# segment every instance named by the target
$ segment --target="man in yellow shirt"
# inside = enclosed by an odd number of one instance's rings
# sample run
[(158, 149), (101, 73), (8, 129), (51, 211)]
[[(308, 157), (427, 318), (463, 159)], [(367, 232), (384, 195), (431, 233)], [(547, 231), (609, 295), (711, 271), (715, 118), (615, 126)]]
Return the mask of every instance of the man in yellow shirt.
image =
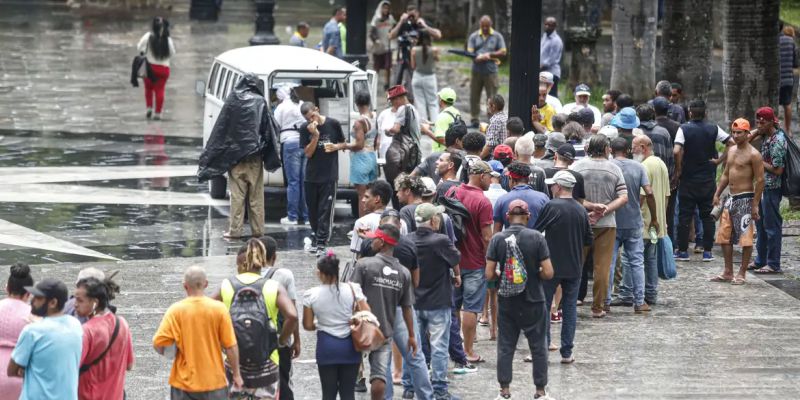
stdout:
[(184, 273), (183, 286), (187, 294), (186, 298), (170, 306), (165, 314), (153, 339), (153, 346), (158, 353), (163, 355), (168, 348), (175, 346), (176, 353), (169, 380), (172, 400), (201, 398), (211, 400), (223, 400), (228, 398), (228, 387), (222, 355), (224, 349), (233, 375), (233, 387), (238, 388), (244, 384), (239, 369), (239, 357), (237, 343), (230, 315), (225, 305), (206, 296), (204, 292), (208, 285), (205, 271), (200, 266), (191, 266)]
[(554, 107), (546, 102), (548, 91), (548, 85), (544, 83), (539, 83), (539, 93), (537, 105), (534, 105), (531, 109), (531, 122), (534, 130), (538, 133), (545, 133), (553, 131), (552, 118), (556, 113), (556, 111)]
[(440, 90), (437, 94), (439, 101), (439, 105), (440, 111), (434, 125), (434, 143), (432, 147), (432, 152), (440, 152), (445, 150), (445, 135), (450, 126), (454, 123), (457, 117), (461, 117), (460, 112), (454, 106), (456, 99), (456, 92), (452, 89), (448, 87)]

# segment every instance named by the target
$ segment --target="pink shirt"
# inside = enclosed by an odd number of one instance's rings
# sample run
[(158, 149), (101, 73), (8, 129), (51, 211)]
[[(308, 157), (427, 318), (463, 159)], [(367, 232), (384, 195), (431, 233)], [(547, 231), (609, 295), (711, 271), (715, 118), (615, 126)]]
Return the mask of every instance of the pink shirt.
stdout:
[(19, 378), (6, 377), (6, 373), (11, 354), (16, 344), (21, 331), (29, 323), (28, 319), (30, 315), (31, 307), (28, 303), (16, 299), (7, 298), (0, 301), (0, 392), (6, 398), (19, 398), (23, 381)]
[[(127, 368), (133, 364), (134, 358), (132, 339), (128, 325), (124, 318), (119, 317), (120, 326), (118, 335), (110, 349), (99, 363), (93, 366), (86, 372), (80, 375), (78, 393), (81, 400), (101, 399), (110, 400), (122, 400)], [(107, 347), (114, 330), (115, 322), (115, 317), (113, 313), (109, 312), (103, 315), (92, 318), (83, 325), (83, 341), (81, 365), (88, 364), (96, 360)]]

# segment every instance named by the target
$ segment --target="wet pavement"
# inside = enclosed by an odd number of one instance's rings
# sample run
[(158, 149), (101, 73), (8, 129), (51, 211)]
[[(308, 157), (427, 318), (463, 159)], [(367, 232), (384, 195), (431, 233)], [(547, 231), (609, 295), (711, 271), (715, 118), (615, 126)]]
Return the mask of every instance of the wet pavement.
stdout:
[[(127, 79), (136, 41), (148, 28), (150, 12), (75, 10), (47, 1), (0, 1), (0, 170), (0, 266), (19, 261), (33, 264), (34, 278), (55, 277), (73, 283), (79, 269), (92, 265), (107, 271), (117, 270), (123, 292), (115, 302), (132, 327), (137, 364), (126, 380), (129, 399), (166, 399), (169, 362), (153, 353), (150, 340), (166, 308), (183, 296), (180, 284), (183, 268), (197, 263), (208, 268), (211, 291), (234, 272), (232, 256), (243, 242), (222, 240), (229, 209), (226, 202), (210, 199), (206, 184), (199, 184), (194, 177), (201, 148), (202, 99), (194, 94), (195, 79), (204, 79), (211, 57), (227, 49), (244, 45), (252, 33), (251, 1), (225, 0), (236, 7), (217, 23), (187, 21), (185, 5), (170, 14), (178, 52), (167, 88), (165, 121), (146, 122), (140, 88), (131, 88)], [(766, 277), (749, 276), (745, 287), (709, 283), (707, 279), (721, 270), (721, 254), (714, 263), (680, 263), (678, 279), (661, 283), (660, 303), (650, 315), (638, 316), (628, 309), (616, 309), (604, 320), (590, 319), (588, 307), (580, 307), (574, 365), (559, 365), (557, 353), (550, 353), (549, 392), (556, 399), (628, 398), (633, 399), (794, 399), (800, 392), (799, 343), (795, 337), (800, 327), (800, 282), (797, 264), (800, 259), (798, 237), (784, 237), (784, 274)], [(280, 226), (285, 201), (268, 197), (266, 232), (279, 242), (279, 265), (294, 271), (299, 292), (316, 285), (313, 257), (300, 251), (309, 228)], [(479, 328), (477, 351), (487, 360), (473, 376), (451, 376), (452, 391), (465, 399), (487, 399), (496, 397), (495, 348), (486, 328)], [(314, 355), (315, 334), (302, 331), (303, 352), (296, 364), (297, 399), (320, 399)], [(317, 27), (328, 18), (328, 1), (281, 2), (276, 17), (280, 28), (301, 14)], [(342, 259), (348, 259), (346, 234), (352, 225), (348, 205), (342, 204), (338, 209), (332, 244)], [(525, 343), (522, 339), (516, 359), (513, 390), (524, 398), (531, 397), (530, 364), (523, 363)], [(441, 70), (440, 79), (467, 93), (454, 67)], [(1, 267), (0, 282), (7, 280), (8, 267)], [(319, 29), (312, 31), (312, 42), (318, 38)]]

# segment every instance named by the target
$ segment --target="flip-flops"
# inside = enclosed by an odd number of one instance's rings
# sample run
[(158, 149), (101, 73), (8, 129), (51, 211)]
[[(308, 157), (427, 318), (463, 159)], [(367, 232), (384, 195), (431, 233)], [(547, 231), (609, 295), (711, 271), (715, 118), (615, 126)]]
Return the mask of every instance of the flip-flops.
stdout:
[(467, 358), (467, 361), (472, 364), (485, 363), (483, 362), (487, 361), (480, 356), (478, 356), (478, 358), (474, 360), (469, 360), (471, 359)]
[(753, 271), (754, 273), (759, 274), (778, 274), (783, 272), (780, 270), (775, 269), (770, 266), (765, 266), (760, 268)]
[(717, 275), (709, 280), (710, 282), (729, 283), (733, 281), (733, 278), (727, 278), (721, 275)]
[(732, 285), (744, 285), (745, 283), (745, 278), (743, 277), (735, 276), (731, 282)]

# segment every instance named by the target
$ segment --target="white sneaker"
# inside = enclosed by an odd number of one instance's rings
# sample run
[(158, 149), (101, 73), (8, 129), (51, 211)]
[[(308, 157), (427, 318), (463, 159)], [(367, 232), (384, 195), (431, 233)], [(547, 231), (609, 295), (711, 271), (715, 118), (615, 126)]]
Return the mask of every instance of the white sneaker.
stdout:
[(285, 225), (298, 225), (298, 224), (297, 220), (290, 220), (288, 216), (280, 219), (280, 224)]

